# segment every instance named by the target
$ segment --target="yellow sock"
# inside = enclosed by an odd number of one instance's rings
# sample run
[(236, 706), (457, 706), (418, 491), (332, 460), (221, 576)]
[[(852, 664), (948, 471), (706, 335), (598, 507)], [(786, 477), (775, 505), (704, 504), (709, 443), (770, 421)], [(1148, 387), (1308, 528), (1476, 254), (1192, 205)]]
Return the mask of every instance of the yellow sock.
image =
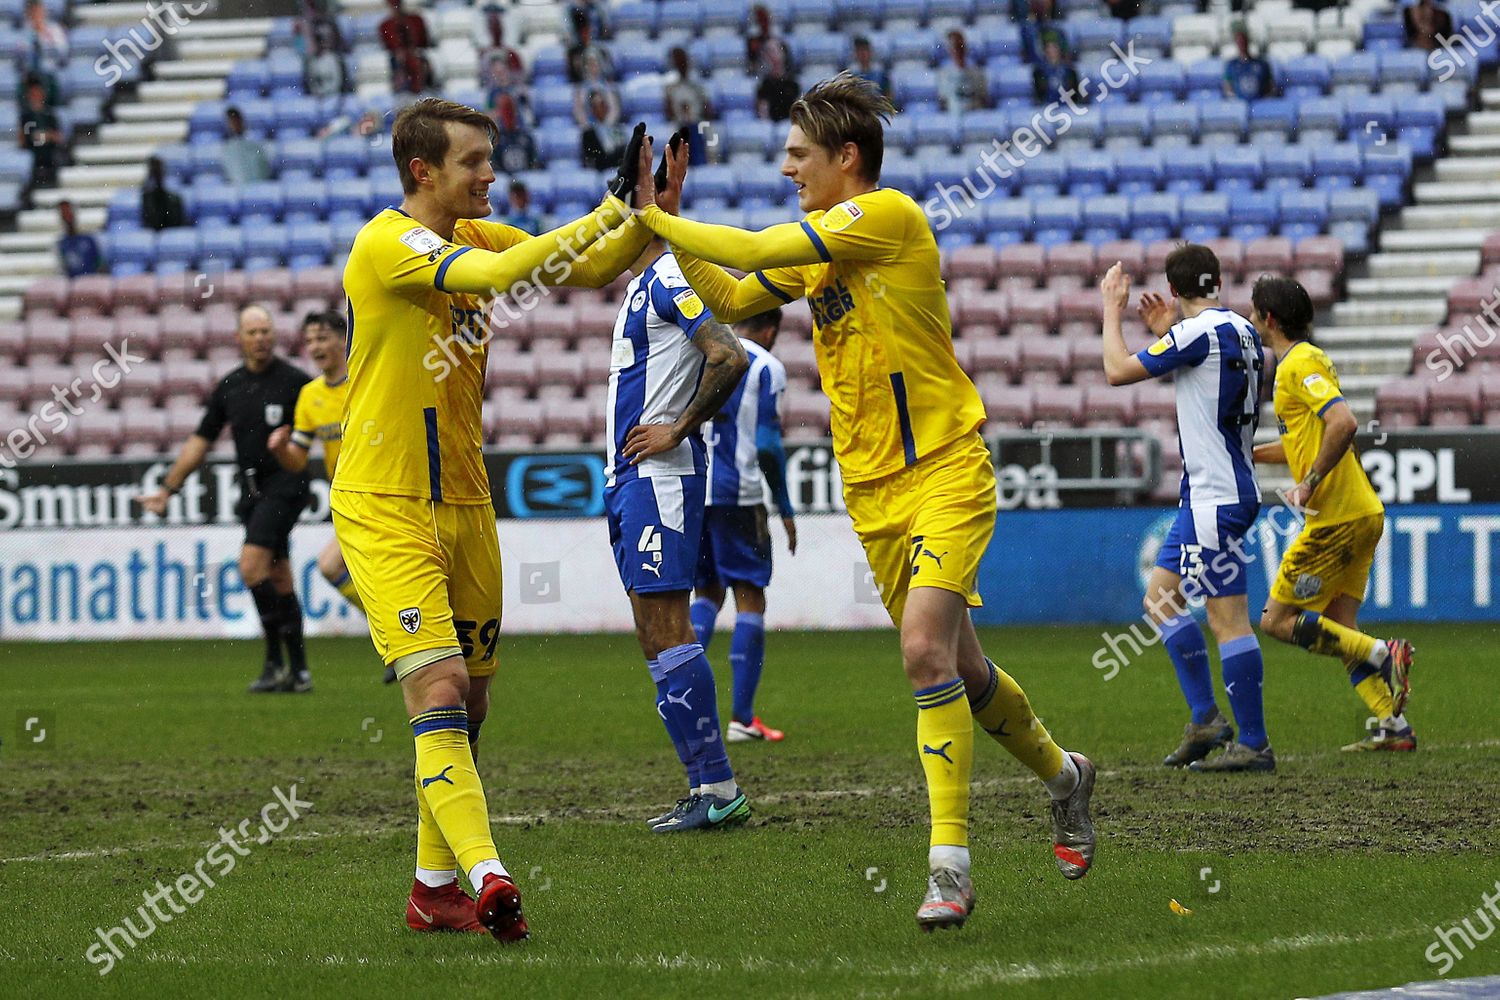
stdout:
[(466, 710), (460, 705), (424, 711), (411, 720), (415, 737), (418, 789), (433, 817), (440, 834), (467, 873), (482, 861), (499, 859), (491, 836), (484, 792), (475, 766), (468, 739)]
[(346, 573), (342, 581), (335, 586), (338, 591), (351, 605), (364, 612), (364, 605), (354, 584), (351, 577)]
[(1368, 663), (1378, 639), (1343, 625), (1315, 612), (1301, 612), (1293, 628), (1292, 642), (1317, 654), (1335, 656), (1346, 662), (1353, 661)]
[(973, 749), (973, 724), (964, 701), (964, 686), (961, 678), (915, 692), (919, 710), (917, 720), (917, 739), (919, 758), (926, 776), (931, 816), (931, 845), (968, 846), (967, 821), (969, 802), (969, 786)]
[(1026, 695), (1015, 680), (986, 657), (991, 673), (986, 692), (970, 703), (973, 719), (1010, 753), (1044, 780), (1056, 777), (1063, 769), (1063, 752), (1052, 739), (1047, 729), (1035, 716)]
[(438, 827), (432, 812), (421, 789), (420, 769), (414, 777), (419, 813), (417, 832), (417, 843), (416, 866), (431, 871), (447, 871), (457, 869), (457, 859)]
[(1382, 720), (1395, 716), (1395, 706), (1390, 687), (1379, 673), (1370, 673), (1359, 680), (1354, 679), (1358, 671), (1370, 671), (1368, 665), (1361, 660), (1345, 663), (1346, 667), (1350, 672), (1356, 691), (1376, 719)]

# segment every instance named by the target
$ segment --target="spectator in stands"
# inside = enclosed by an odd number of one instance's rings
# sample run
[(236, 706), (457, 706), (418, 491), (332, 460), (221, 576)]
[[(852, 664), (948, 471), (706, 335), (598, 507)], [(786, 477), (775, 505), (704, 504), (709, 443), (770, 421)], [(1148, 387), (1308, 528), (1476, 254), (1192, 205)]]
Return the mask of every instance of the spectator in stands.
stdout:
[(1440, 39), (1453, 34), (1453, 22), (1450, 14), (1430, 0), (1419, 0), (1406, 8), (1403, 17), (1408, 44), (1415, 48), (1431, 52), (1440, 46)]
[[(1078, 89), (1078, 76), (1057, 33), (1053, 30), (1043, 42), (1042, 62), (1033, 69), (1034, 96), (1039, 104), (1046, 104), (1063, 99), (1064, 95), (1075, 94)], [(1087, 95), (1080, 95), (1077, 100)]]
[(762, 4), (756, 4), (751, 11), (751, 24), (746, 36), (746, 60), (748, 72), (757, 75), (763, 75), (766, 69), (766, 51), (769, 42), (782, 42), (772, 22), (768, 9)]
[(589, 77), (589, 61), (596, 62), (602, 79), (613, 80), (615, 75), (612, 59), (608, 51), (594, 40), (593, 30), (586, 14), (576, 10), (572, 14), (575, 21), (574, 30), (577, 40), (567, 51), (567, 61), (569, 80), (575, 84), (583, 82)]
[(51, 187), (55, 185), (63, 162), (65, 140), (58, 117), (47, 101), (45, 88), (40, 79), (34, 78), (28, 84), (19, 120), (18, 143), (20, 147), (31, 151), (33, 163), (31, 181), (35, 187)]
[(875, 63), (871, 41), (866, 36), (856, 36), (853, 41), (852, 49), (853, 61), (847, 69), (854, 75), (870, 81), (876, 85), (883, 94), (890, 95), (890, 82), (889, 75), (883, 67)]
[(1237, 97), (1246, 101), (1253, 101), (1272, 95), (1275, 88), (1274, 74), (1268, 60), (1251, 53), (1249, 35), (1243, 23), (1237, 22), (1232, 30), (1237, 52), (1236, 58), (1226, 61), (1223, 82), (1223, 91), (1227, 97)]
[(518, 179), (512, 179), (508, 189), (509, 210), (502, 218), (501, 222), (537, 236), (542, 230), (542, 219), (531, 209), (529, 190), (524, 182)]
[(608, 27), (605, 15), (604, 5), (596, 0), (570, 0), (565, 19), (565, 23), (569, 26), (572, 33), (571, 40), (575, 44), (581, 41), (580, 25), (586, 25), (593, 39), (600, 39), (608, 37)]
[(1010, 19), (1017, 24), (1021, 37), (1022, 53), (1026, 61), (1034, 65), (1040, 65), (1043, 61), (1043, 39), (1048, 32), (1056, 30), (1051, 23), (1055, 16), (1055, 5), (1049, 0), (1010, 0)]
[(317, 51), (319, 43), (336, 53), (346, 53), (348, 49), (337, 24), (335, 7), (337, 0), (305, 0), (295, 26), (294, 44), (297, 50), (305, 59)]
[(596, 60), (591, 57), (585, 60), (584, 77), (574, 89), (574, 100), (573, 111), (575, 122), (580, 129), (587, 127), (591, 121), (590, 106), (596, 95), (602, 97), (607, 107), (609, 124), (614, 124), (622, 114), (619, 96), (613, 84), (604, 77), (602, 68)]
[(968, 61), (966, 38), (960, 30), (949, 30), (947, 37), (947, 62), (938, 70), (938, 89), (940, 102), (944, 110), (954, 114), (984, 108), (987, 82), (984, 70)]
[(505, 42), (502, 10), (498, 5), (490, 4), (484, 8), (489, 44), (482, 52), (481, 63), (488, 65), (498, 58), (502, 61), (514, 76), (524, 81), (525, 67), (519, 52)]
[(58, 203), (59, 220), (64, 232), (58, 243), (58, 253), (65, 273), (70, 278), (96, 273), (100, 270), (101, 256), (98, 244), (92, 235), (77, 232), (76, 218), (72, 202), (64, 199)]
[(524, 125), (531, 126), (536, 122), (531, 108), (530, 93), (523, 76), (502, 54), (496, 53), (490, 56), (486, 65), (487, 106), (498, 120), (498, 105), (502, 98), (509, 98), (513, 103), (519, 119)]
[(221, 165), (226, 179), (231, 185), (238, 186), (268, 180), (271, 175), (269, 163), (260, 145), (245, 134), (245, 125), (242, 113), (238, 108), (230, 106), (225, 112), (226, 136), (221, 147)]
[(328, 97), (338, 95), (347, 89), (345, 71), (342, 58), (330, 39), (321, 34), (315, 34), (313, 38), (313, 52), (304, 62), (304, 81), (307, 94), (317, 97)]
[(52, 79), (65, 68), (69, 55), (67, 34), (64, 28), (56, 22), (49, 19), (42, 0), (28, 0), (25, 10), (25, 43), (24, 68)]
[(587, 106), (587, 117), (580, 122), (581, 134), (581, 163), (588, 168), (598, 170), (613, 168), (618, 165), (628, 137), (625, 128), (620, 124), (617, 104), (612, 106), (605, 91), (594, 91), (589, 96)]
[(158, 158), (152, 157), (147, 160), (148, 174), (142, 189), (141, 204), (141, 223), (143, 228), (157, 230), (179, 227), (188, 223), (181, 198), (166, 187), (164, 163)]
[(420, 14), (404, 12), (403, 0), (388, 0), (391, 12), (378, 26), (380, 38), (390, 57), (392, 72), (392, 89), (397, 92), (421, 93), (431, 86), (431, 68), (423, 52), (432, 45), (425, 21)]
[(534, 137), (523, 120), (514, 99), (508, 95), (502, 95), (495, 105), (495, 117), (499, 130), (491, 155), (491, 165), (497, 172), (511, 174), (530, 169), (538, 169), (542, 166)]
[(1122, 19), (1127, 19), (1139, 16), (1141, 8), (1141, 0), (1105, 0), (1105, 4), (1112, 16)]
[(685, 48), (679, 46), (671, 49), (670, 58), (673, 72), (664, 89), (665, 118), (675, 126), (690, 128), (689, 151), (689, 164), (696, 165), (707, 162), (705, 137), (699, 125), (714, 117), (707, 90), (694, 78), (690, 58)]
[(791, 106), (800, 98), (802, 91), (801, 85), (791, 70), (786, 44), (778, 39), (765, 46), (761, 53), (765, 61), (765, 71), (756, 92), (758, 116), (773, 121), (783, 121), (789, 118)]

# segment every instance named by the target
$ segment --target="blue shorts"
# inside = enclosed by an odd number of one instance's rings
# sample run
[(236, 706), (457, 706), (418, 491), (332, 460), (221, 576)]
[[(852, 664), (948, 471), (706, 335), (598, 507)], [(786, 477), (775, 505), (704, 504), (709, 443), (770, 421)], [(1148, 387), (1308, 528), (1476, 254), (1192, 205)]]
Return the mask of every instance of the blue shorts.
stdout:
[(1258, 515), (1259, 503), (1246, 503), (1181, 507), (1160, 548), (1156, 565), (1177, 574), (1207, 597), (1236, 596), (1247, 593), (1246, 546), (1245, 537)]
[(626, 590), (644, 593), (692, 590), (697, 563), (706, 494), (706, 477), (702, 475), (664, 476), (633, 479), (605, 489), (604, 499), (609, 535), (621, 580)]
[(750, 506), (711, 506), (706, 509), (698, 561), (696, 583), (699, 588), (745, 583), (763, 589), (769, 584), (772, 570), (772, 549), (766, 509), (760, 505)]

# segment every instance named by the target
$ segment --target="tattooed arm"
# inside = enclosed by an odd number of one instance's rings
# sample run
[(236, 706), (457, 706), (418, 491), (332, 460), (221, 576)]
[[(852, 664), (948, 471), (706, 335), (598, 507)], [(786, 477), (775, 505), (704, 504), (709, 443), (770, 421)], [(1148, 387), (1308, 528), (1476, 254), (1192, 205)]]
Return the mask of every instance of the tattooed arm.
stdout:
[(634, 465), (650, 456), (664, 452), (676, 447), (718, 411), (729, 397), (749, 367), (748, 356), (738, 338), (724, 325), (710, 317), (700, 324), (692, 339), (693, 344), (704, 354), (705, 363), (696, 394), (674, 424), (645, 424), (636, 426), (628, 433), (622, 455)]

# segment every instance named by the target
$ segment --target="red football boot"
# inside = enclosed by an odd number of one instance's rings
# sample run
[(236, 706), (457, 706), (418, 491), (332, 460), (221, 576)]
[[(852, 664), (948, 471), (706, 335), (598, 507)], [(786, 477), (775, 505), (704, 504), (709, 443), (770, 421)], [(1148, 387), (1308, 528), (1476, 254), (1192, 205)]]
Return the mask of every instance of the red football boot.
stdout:
[(529, 928), (522, 912), (519, 891), (509, 878), (492, 873), (485, 876), (475, 907), (478, 922), (498, 940), (505, 943), (522, 941), (529, 937)]
[(411, 929), (419, 931), (452, 931), (486, 933), (486, 927), (477, 920), (474, 901), (456, 882), (437, 888), (430, 887), (419, 881), (415, 881), (406, 909), (406, 923)]

